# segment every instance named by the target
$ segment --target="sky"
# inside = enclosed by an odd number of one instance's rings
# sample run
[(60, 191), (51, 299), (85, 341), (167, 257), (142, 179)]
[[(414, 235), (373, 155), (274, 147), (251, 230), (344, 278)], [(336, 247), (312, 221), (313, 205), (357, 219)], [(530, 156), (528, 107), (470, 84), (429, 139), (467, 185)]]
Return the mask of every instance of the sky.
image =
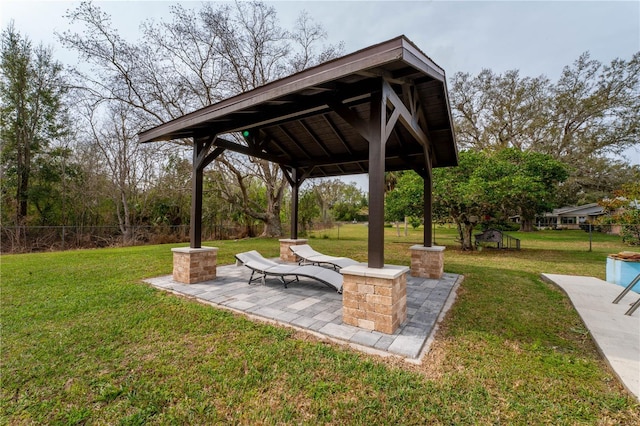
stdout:
[[(404, 34), (451, 77), (457, 72), (479, 73), (484, 67), (500, 73), (510, 70), (519, 70), (521, 76), (535, 77), (544, 74), (553, 81), (557, 80), (565, 66), (570, 65), (583, 53), (588, 51), (592, 58), (606, 64), (615, 58), (630, 59), (634, 53), (640, 51), (640, 1), (364, 1), (266, 1), (276, 8), (281, 24), (287, 28), (292, 28), (297, 17), (304, 10), (327, 30), (328, 43), (344, 42), (346, 54)], [(57, 59), (64, 63), (75, 64), (75, 57), (58, 45), (54, 34), (68, 29), (68, 21), (63, 16), (67, 10), (75, 8), (80, 2), (62, 1), (0, 0), (0, 20), (3, 30), (12, 19), (17, 30), (34, 42), (52, 46)], [(167, 19), (171, 1), (139, 1), (105, 1), (93, 2), (111, 15), (114, 25), (126, 39), (133, 41), (139, 36), (139, 24), (146, 19)], [(625, 152), (626, 160), (640, 165), (640, 147)], [(201, 2), (181, 2), (184, 7), (198, 8)]]

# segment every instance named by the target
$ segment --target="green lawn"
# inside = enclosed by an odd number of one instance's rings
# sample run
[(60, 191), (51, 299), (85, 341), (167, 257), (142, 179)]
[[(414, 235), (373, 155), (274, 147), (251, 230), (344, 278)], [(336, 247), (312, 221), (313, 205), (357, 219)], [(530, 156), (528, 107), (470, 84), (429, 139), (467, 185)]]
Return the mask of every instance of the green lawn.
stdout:
[[(576, 230), (510, 234), (522, 239), (522, 251), (485, 250), (468, 254), (457, 249), (454, 230), (442, 226), (435, 231), (438, 244), (445, 245), (445, 271), (466, 275), (457, 298), (430, 352), (420, 366), (366, 355), (282, 328), (252, 322), (236, 315), (153, 289), (141, 279), (171, 273), (171, 245), (1, 256), (1, 393), (0, 424), (307, 424), (640, 424), (640, 405), (623, 390), (601, 359), (583, 324), (562, 292), (538, 279), (541, 272), (604, 277), (606, 255), (628, 249), (615, 237), (595, 234), (590, 253), (588, 234)], [(352, 224), (333, 229), (316, 232), (309, 242), (320, 251), (366, 260), (366, 225)], [(267, 256), (278, 256), (279, 246), (275, 238), (208, 243), (219, 247), (219, 263), (231, 263), (236, 252), (257, 249)], [(386, 228), (386, 263), (409, 265), (409, 246), (421, 242), (422, 230), (397, 237), (395, 229)]]

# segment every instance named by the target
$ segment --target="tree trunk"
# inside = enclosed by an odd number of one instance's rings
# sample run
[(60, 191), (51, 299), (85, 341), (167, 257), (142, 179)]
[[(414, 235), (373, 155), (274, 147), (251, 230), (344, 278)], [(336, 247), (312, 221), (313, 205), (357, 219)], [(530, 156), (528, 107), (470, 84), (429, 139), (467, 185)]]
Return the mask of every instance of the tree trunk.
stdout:
[(280, 237), (283, 235), (282, 224), (278, 214), (277, 216), (271, 214), (267, 215), (264, 220), (264, 230), (261, 236), (268, 237)]
[[(281, 203), (284, 192), (283, 189), (285, 185), (281, 185), (276, 191), (268, 191), (267, 194), (268, 201), (267, 206), (267, 210), (261, 219), (264, 223), (264, 230), (261, 236), (270, 237), (281, 237), (283, 234), (281, 219)], [(266, 188), (269, 188), (268, 184)]]
[(467, 216), (463, 214), (456, 219), (456, 223), (460, 239), (461, 245), (462, 250), (468, 251), (467, 250), (471, 251), (475, 250), (472, 237), (473, 237), (473, 231), (476, 224), (471, 222), (467, 219)]
[(17, 155), (17, 173), (18, 175), (16, 193), (16, 211), (15, 224), (17, 228), (15, 243), (17, 247), (26, 247), (26, 221), (28, 209), (28, 192), (30, 169), (30, 150), (29, 143), (23, 134), (24, 130), (18, 130)]
[(519, 229), (523, 232), (531, 232), (533, 231), (533, 227), (534, 221), (533, 219), (526, 218), (522, 218), (521, 225), (521, 229)]
[(131, 217), (128, 203), (128, 199), (125, 192), (122, 190), (121, 195), (123, 207), (124, 225), (124, 231), (123, 236), (125, 245), (129, 245), (133, 239), (133, 231), (131, 221)]
[(465, 223), (463, 229), (462, 249), (464, 250), (468, 250), (473, 251), (475, 248), (473, 244), (472, 238), (473, 230), (475, 225), (470, 223)]

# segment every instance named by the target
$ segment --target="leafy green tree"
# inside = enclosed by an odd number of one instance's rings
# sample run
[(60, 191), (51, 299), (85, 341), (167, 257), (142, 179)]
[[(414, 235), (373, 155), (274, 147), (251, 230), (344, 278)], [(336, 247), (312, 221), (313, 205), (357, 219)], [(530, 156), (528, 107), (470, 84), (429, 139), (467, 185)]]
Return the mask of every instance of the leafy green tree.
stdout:
[(525, 152), (515, 149), (505, 149), (494, 154), (490, 161), (478, 170), (489, 181), (494, 178), (499, 178), (491, 187), (487, 194), (488, 198), (499, 208), (499, 215), (502, 219), (506, 219), (515, 213), (520, 216), (523, 231), (532, 231), (536, 215), (550, 210), (557, 205), (557, 196), (556, 192), (559, 183), (563, 182), (568, 176), (567, 167), (547, 155), (533, 152)]
[(551, 103), (548, 136), (542, 139), (535, 150), (549, 154), (568, 163), (610, 153), (620, 153), (626, 148), (636, 145), (640, 136), (640, 52), (635, 53), (630, 60), (614, 59), (609, 66), (591, 58), (588, 52), (583, 54), (570, 66), (565, 67), (560, 78), (553, 88), (550, 99)]
[(366, 195), (358, 188), (356, 184), (352, 182), (341, 186), (341, 192), (337, 201), (333, 204), (332, 211), (333, 217), (338, 221), (361, 221), (366, 219), (366, 215), (363, 215), (363, 210), (368, 204)]
[(424, 201), (424, 183), (422, 177), (412, 170), (396, 173), (397, 178), (393, 189), (387, 192), (385, 196), (385, 217), (387, 221), (399, 222), (404, 220), (405, 217), (413, 218), (415, 224), (415, 218), (419, 218), (423, 217)]
[(458, 167), (434, 169), (434, 210), (447, 211), (449, 216), (458, 227), (462, 249), (473, 250), (472, 235), (474, 228), (486, 218), (497, 218), (501, 220), (507, 220), (509, 216), (520, 215), (525, 222), (532, 222), (535, 214), (544, 212), (554, 205), (556, 186), (567, 176), (564, 166), (550, 157), (542, 154), (520, 151), (516, 149), (506, 149), (493, 154), (480, 151), (464, 151), (460, 153)]
[(487, 160), (487, 155), (482, 152), (470, 151), (462, 151), (459, 155), (459, 162), (458, 167), (433, 169), (433, 204), (436, 210), (446, 213), (457, 226), (462, 249), (467, 250), (474, 250), (471, 238), (473, 230), (480, 216), (488, 209), (482, 197), (483, 182), (473, 175), (478, 167)]
[[(0, 165), (2, 181), (2, 196), (3, 220), (10, 218), (13, 223), (19, 227), (25, 225), (33, 200), (29, 198), (39, 193), (31, 188), (36, 160), (42, 165), (45, 159), (40, 156), (45, 154), (52, 141), (64, 135), (68, 125), (65, 107), (63, 101), (67, 88), (63, 75), (62, 65), (53, 59), (52, 51), (42, 45), (35, 47), (10, 24), (2, 33), (2, 43), (0, 55), (0, 138), (2, 142), (0, 149)], [(4, 208), (13, 208), (13, 214), (6, 213)]]
[(312, 229), (313, 224), (316, 219), (320, 217), (320, 209), (317, 202), (316, 195), (312, 189), (306, 189), (301, 191), (299, 195), (298, 214), (298, 219), (300, 226), (300, 235), (303, 236), (307, 235), (308, 231)]

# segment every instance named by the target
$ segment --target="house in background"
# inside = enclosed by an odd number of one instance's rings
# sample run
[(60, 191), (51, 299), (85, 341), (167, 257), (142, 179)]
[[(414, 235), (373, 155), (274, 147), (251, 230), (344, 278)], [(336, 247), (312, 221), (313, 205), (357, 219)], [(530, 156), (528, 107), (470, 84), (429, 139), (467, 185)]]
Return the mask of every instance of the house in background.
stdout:
[(595, 203), (578, 206), (571, 206), (554, 209), (552, 212), (536, 217), (536, 224), (538, 228), (571, 229), (580, 229), (580, 225), (593, 221), (598, 217), (605, 214), (603, 207)]

